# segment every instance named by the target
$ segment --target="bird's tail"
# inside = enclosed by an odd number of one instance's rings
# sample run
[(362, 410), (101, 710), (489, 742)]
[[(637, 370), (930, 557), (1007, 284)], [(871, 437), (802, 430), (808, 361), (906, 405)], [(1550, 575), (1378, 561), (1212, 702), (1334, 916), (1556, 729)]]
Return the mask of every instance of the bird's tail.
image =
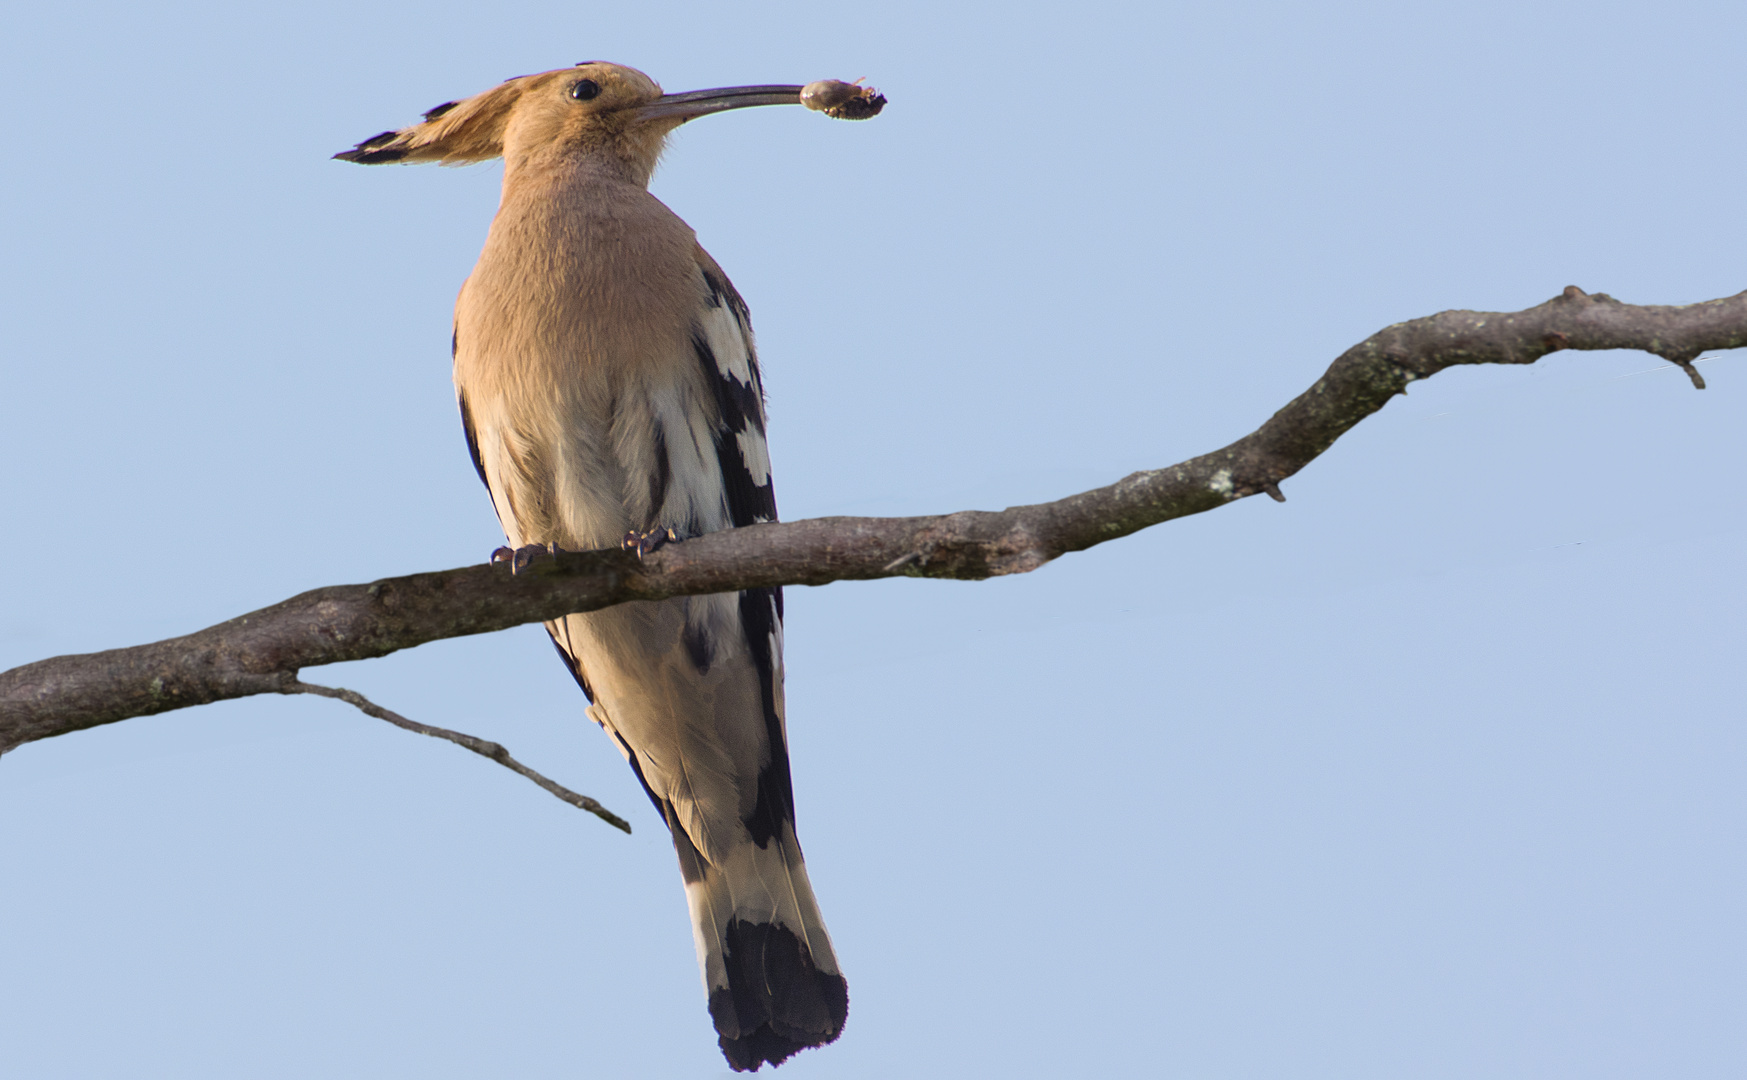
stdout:
[(847, 985), (839, 969), (791, 826), (762, 846), (749, 838), (731, 848), (715, 865), (704, 859), (677, 821), (670, 821), (693, 922), (694, 937), (713, 1019), (724, 1055), (735, 1071), (756, 1071), (763, 1063), (779, 1064), (802, 1049), (828, 1044), (840, 1036), (847, 1014)]

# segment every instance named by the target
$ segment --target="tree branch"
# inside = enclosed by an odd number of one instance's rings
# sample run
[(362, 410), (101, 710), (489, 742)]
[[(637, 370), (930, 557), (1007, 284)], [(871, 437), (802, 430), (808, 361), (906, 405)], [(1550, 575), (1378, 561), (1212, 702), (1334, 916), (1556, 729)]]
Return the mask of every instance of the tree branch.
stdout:
[(1572, 287), (1545, 304), (1517, 313), (1446, 312), (1388, 327), (1340, 355), (1317, 382), (1252, 433), (1226, 447), (1169, 467), (1133, 474), (1112, 485), (1045, 504), (912, 518), (826, 518), (721, 531), (662, 548), (641, 560), (625, 551), (563, 552), (513, 575), (506, 565), (482, 565), (312, 591), (194, 634), (136, 647), (49, 659), (0, 673), (0, 754), (21, 744), (132, 717), (255, 694), (298, 692), (300, 668), (379, 656), (442, 638), (490, 632), (630, 601), (762, 587), (896, 576), (975, 579), (1032, 570), (1059, 556), (1261, 492), (1283, 501), (1279, 486), (1409, 384), (1456, 365), (1530, 363), (1561, 349), (1648, 351), (1681, 366), (1699, 389), (1704, 385), (1692, 363), (1702, 352), (1747, 346), (1747, 293), (1686, 306), (1634, 306)]
[(283, 684), (278, 692), (286, 694), (310, 694), (345, 701), (367, 714), (406, 730), (450, 741), (490, 759), (527, 778), (566, 803), (589, 812), (628, 834), (632, 831), (630, 824), (608, 810), (593, 798), (576, 793), (520, 763), (500, 744), (448, 729), (421, 724), (375, 704), (356, 691), (307, 683), (293, 679)]

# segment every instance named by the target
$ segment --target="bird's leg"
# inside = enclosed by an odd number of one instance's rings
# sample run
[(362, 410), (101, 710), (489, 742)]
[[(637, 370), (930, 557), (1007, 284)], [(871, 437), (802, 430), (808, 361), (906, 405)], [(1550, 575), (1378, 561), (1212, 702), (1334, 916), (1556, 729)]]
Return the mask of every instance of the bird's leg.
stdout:
[(490, 556), (490, 563), (495, 564), (505, 562), (509, 563), (513, 575), (518, 574), (527, 568), (537, 557), (546, 556), (556, 559), (561, 550), (554, 542), (545, 544), (532, 544), (513, 549), (506, 546), (495, 549)]
[(633, 530), (626, 533), (621, 542), (621, 547), (626, 550), (635, 552), (640, 560), (650, 553), (672, 542), (677, 542), (681, 539), (673, 528), (654, 528), (642, 531)]

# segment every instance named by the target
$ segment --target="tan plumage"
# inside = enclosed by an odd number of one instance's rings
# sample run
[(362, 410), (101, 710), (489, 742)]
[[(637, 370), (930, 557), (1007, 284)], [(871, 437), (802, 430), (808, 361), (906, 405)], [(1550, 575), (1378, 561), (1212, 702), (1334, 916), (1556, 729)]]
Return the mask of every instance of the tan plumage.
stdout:
[[(339, 157), (360, 162), (506, 160), (502, 200), (477, 265), (460, 292), (455, 319), (455, 382), (470, 446), (511, 546), (611, 547), (627, 534), (671, 530), (680, 538), (775, 517), (759, 377), (746, 307), (687, 225), (645, 190), (667, 134), (690, 117), (743, 105), (799, 101), (801, 86), (752, 87), (667, 96), (643, 73), (617, 65), (591, 63), (509, 81), (478, 96), (432, 109), (424, 123), (375, 137)], [(725, 1056), (735, 1069), (752, 1069), (838, 1037), (848, 998), (794, 835), (782, 692), (780, 591), (758, 591), (627, 605), (558, 620), (548, 629), (592, 702), (587, 713), (614, 738), (670, 827), (684, 878), (711, 1011)]]

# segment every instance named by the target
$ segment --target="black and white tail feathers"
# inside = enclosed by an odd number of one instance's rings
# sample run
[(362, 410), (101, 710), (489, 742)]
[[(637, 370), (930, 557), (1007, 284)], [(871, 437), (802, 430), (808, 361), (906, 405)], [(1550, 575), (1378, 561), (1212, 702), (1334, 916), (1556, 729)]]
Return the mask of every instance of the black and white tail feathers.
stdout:
[(708, 1006), (724, 1056), (736, 1071), (757, 1070), (763, 1063), (780, 1064), (799, 1050), (833, 1042), (842, 1032), (847, 1013), (847, 984), (837, 967), (791, 826), (766, 845), (745, 844), (716, 866), (704, 859), (676, 821), (671, 829), (686, 887), (700, 963), (708, 992)]
[[(745, 706), (721, 713), (695, 737), (674, 742), (648, 738), (633, 696), (594, 701), (587, 713), (611, 735), (669, 828), (682, 874), (709, 1011), (725, 1058), (737, 1072), (780, 1063), (802, 1049), (832, 1043), (841, 1033), (847, 1016), (847, 991), (796, 838), (782, 718), (780, 601), (775, 590), (749, 590), (736, 598), (740, 640), (716, 640), (711, 665), (719, 693), (701, 696), (755, 703), (764, 715), (751, 730)], [(557, 643), (586, 692), (595, 689), (577, 658), (585, 638), (615, 637), (631, 625), (644, 641), (668, 640), (680, 652), (685, 600), (672, 600), (568, 617), (549, 626)], [(710, 746), (723, 720), (740, 731), (727, 741), (739, 751), (716, 755)], [(724, 814), (720, 797), (726, 780), (731, 781), (738, 810)], [(733, 695), (732, 682), (751, 693)], [(756, 688), (742, 676), (756, 674)]]

